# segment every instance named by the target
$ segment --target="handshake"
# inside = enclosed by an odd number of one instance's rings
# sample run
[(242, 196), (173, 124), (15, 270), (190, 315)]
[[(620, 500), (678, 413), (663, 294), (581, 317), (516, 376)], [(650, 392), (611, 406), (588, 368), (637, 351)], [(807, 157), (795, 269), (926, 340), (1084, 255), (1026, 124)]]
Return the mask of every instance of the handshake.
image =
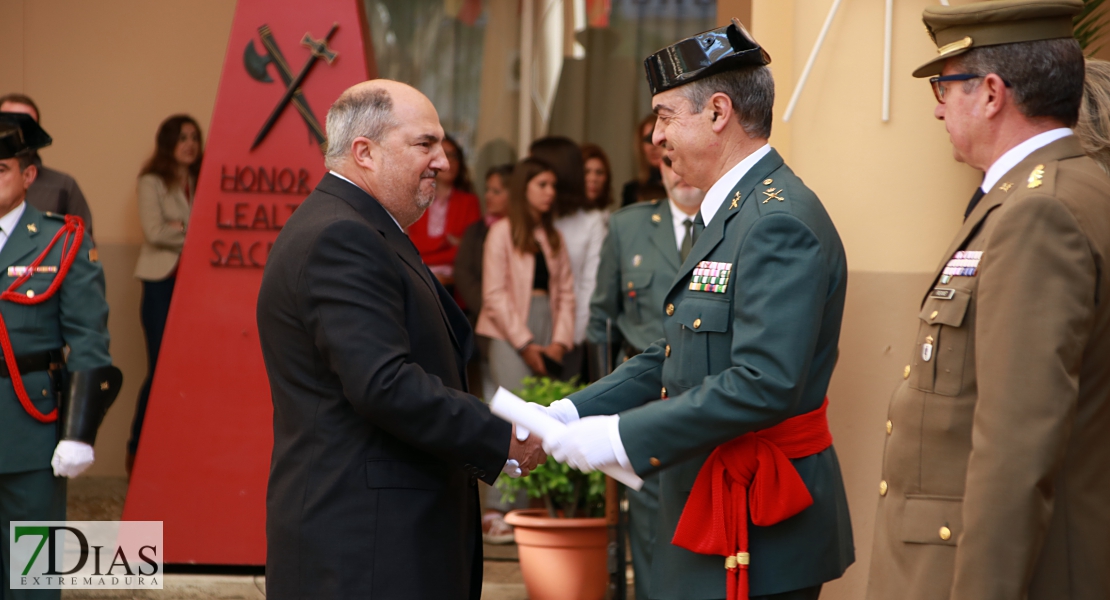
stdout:
[(572, 402), (563, 398), (546, 407), (535, 404), (517, 404), (529, 410), (541, 412), (547, 417), (568, 426), (548, 435), (546, 440), (532, 434), (520, 423), (514, 425), (508, 460), (503, 471), (511, 477), (527, 476), (537, 465), (544, 463), (548, 453), (557, 460), (583, 472), (590, 472), (611, 466), (630, 467), (620, 440), (617, 424), (620, 417), (615, 415), (597, 416), (580, 419), (577, 411)]

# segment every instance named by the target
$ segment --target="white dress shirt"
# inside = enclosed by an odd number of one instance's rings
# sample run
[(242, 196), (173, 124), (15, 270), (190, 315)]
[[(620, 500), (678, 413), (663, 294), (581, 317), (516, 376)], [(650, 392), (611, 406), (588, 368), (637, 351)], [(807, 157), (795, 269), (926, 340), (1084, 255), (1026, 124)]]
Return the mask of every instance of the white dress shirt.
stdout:
[(707, 226), (734, 187), (747, 173), (751, 168), (771, 151), (769, 144), (765, 144), (735, 165), (711, 186), (705, 196), (701, 206), (701, 212), (704, 223)]
[(2, 217), (0, 217), (0, 252), (2, 250), (15, 228), (18, 224), (25, 210), (26, 206), (26, 202), (21, 202), (18, 206)]
[(1035, 151), (1055, 141), (1074, 134), (1070, 128), (1057, 128), (1034, 136), (1012, 148), (997, 159), (987, 171), (980, 187), (985, 193), (990, 191), (999, 180), (1004, 175)]

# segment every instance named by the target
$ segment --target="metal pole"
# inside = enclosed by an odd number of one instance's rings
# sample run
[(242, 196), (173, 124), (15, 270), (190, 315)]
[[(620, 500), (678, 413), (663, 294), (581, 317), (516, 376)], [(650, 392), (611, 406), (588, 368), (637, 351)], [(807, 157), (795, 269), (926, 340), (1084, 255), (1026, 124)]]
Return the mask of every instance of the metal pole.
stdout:
[(790, 101), (784, 115), (784, 121), (789, 122), (801, 93), (804, 88), (816, 58), (823, 44), (829, 29), (841, 3), (841, 0), (834, 0), (817, 40), (811, 52), (798, 83), (793, 93)]
[(520, 73), (518, 97), (518, 141), (517, 154), (524, 157), (532, 140), (532, 120), (533, 58), (535, 18), (534, 11), (535, 0), (521, 0)]
[[(609, 537), (608, 552), (608, 569), (610, 576), (607, 596), (608, 600), (625, 600), (627, 596), (626, 562), (625, 557), (626, 551), (624, 542), (625, 536), (624, 520), (622, 516), (621, 487), (619, 483), (608, 476), (606, 482), (606, 519)], [(602, 377), (612, 372), (612, 318), (606, 318), (606, 338), (604, 346), (605, 358), (605, 370)]]
[(892, 24), (893, 0), (886, 0), (884, 43), (884, 65), (883, 80), (882, 113), (881, 117), (883, 122), (889, 122), (890, 118), (890, 111), (892, 56)]

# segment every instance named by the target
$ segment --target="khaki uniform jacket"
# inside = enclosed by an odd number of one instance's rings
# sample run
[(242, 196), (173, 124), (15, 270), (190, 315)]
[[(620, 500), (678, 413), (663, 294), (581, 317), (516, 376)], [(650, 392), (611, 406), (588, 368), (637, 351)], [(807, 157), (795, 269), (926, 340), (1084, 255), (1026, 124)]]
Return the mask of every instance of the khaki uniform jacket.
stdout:
[[(923, 301), (914, 353), (902, 383), (891, 399), (868, 595), (871, 600), (1023, 600), (1104, 600), (1110, 597), (1110, 281), (1107, 270), (1110, 253), (1110, 180), (1082, 151), (1075, 137), (1066, 137), (1036, 151), (1000, 179), (969, 216), (949, 248)], [(945, 279), (941, 272), (951, 256), (960, 251), (983, 252), (976, 274)]]
[(168, 224), (172, 221), (179, 221), (188, 225), (191, 206), (182, 188), (176, 186), (172, 191), (168, 190), (160, 177), (151, 173), (140, 177), (138, 185), (138, 198), (140, 222), (144, 233), (144, 242), (141, 247), (134, 274), (136, 278), (147, 281), (157, 281), (165, 279), (174, 272), (185, 240), (185, 232)]

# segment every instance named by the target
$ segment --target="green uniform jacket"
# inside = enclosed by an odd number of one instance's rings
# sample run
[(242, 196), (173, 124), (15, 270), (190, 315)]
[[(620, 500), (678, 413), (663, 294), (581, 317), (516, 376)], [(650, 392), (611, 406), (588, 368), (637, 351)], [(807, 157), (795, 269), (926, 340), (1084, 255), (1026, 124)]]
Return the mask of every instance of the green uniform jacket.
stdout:
[(608, 233), (602, 247), (596, 287), (591, 299), (587, 337), (592, 344), (606, 343), (606, 320), (611, 319), (614, 348), (623, 340), (641, 351), (663, 337), (661, 307), (680, 266), (680, 262), (669, 201), (659, 200), (649, 203), (637, 203), (619, 210), (611, 216)]
[[(716, 446), (749, 432), (760, 430), (821, 407), (834, 366), (845, 296), (847, 267), (841, 240), (820, 201), (772, 150), (742, 177), (698, 239), (667, 293), (663, 320), (665, 337), (589, 388), (571, 396), (581, 416), (620, 413), (619, 433), (634, 470), (643, 476), (661, 469), (660, 526), (653, 560), (651, 598), (659, 600), (725, 598), (724, 557), (695, 554), (670, 543), (685, 502), (704, 460)], [(846, 497), (835, 451), (831, 447), (818, 454), (792, 461), (815, 502), (800, 514), (771, 527), (750, 527), (750, 594), (757, 597), (816, 585), (839, 577), (855, 559)], [(723, 293), (689, 289), (694, 270), (703, 261), (730, 263), (732, 273)]]
[[(44, 352), (69, 346), (68, 371), (77, 371), (111, 365), (107, 327), (108, 307), (105, 297), (103, 270), (100, 263), (90, 261), (91, 240), (86, 235), (64, 282), (53, 297), (40, 304), (26, 306), (0, 299), (0, 313), (7, 327), (14, 352), (17, 356)], [(14, 473), (48, 468), (57, 442), (58, 423), (42, 423), (32, 418), (19, 403), (9, 378), (0, 378), (0, 473)], [(28, 265), (40, 255), (64, 224), (64, 216), (44, 214), (28, 204), (23, 214), (0, 253), (2, 292), (18, 278), (8, 273), (7, 267)], [(22, 375), (26, 391), (39, 411), (49, 413), (57, 404), (56, 392), (47, 371), (39, 371)], [(37, 273), (15, 291), (21, 294), (33, 291), (37, 294), (44, 293), (57, 275), (52, 273)], [(60, 239), (40, 266), (60, 266), (63, 245)]]

